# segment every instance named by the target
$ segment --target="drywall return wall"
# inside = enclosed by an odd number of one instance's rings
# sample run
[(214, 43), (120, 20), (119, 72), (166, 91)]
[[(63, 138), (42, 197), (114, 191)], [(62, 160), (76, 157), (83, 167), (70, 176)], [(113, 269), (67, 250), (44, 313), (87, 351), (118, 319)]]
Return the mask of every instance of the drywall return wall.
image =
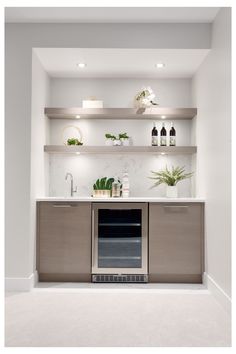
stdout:
[(229, 8), (224, 8), (219, 11), (213, 24), (212, 33), (212, 47), (211, 52), (200, 67), (193, 79), (193, 102), (198, 108), (198, 116), (196, 120), (196, 141), (198, 148), (196, 160), (198, 174), (196, 179), (197, 183), (196, 188), (199, 195), (206, 198), (205, 217), (206, 221), (205, 225), (206, 245), (206, 272), (215, 283), (229, 296), (231, 296), (231, 12)]

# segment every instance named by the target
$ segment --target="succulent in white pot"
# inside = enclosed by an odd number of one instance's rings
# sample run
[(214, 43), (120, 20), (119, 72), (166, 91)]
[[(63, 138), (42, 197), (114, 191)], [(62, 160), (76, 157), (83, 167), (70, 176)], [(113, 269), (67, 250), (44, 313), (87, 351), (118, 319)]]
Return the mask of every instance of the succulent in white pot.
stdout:
[(93, 186), (93, 191), (92, 195), (93, 197), (102, 198), (110, 198), (111, 196), (112, 183), (114, 182), (114, 178), (102, 177), (104, 178), (98, 179), (97, 179)]
[(116, 136), (113, 135), (109, 133), (107, 133), (105, 134), (106, 140), (105, 145), (108, 146), (112, 146), (114, 145), (114, 141), (117, 139)]
[(156, 181), (153, 187), (155, 187), (162, 184), (166, 184), (166, 197), (173, 198), (177, 198), (178, 196), (177, 183), (185, 179), (189, 178), (193, 176), (193, 172), (187, 173), (185, 173), (185, 167), (178, 167), (180, 166), (174, 167), (172, 166), (171, 170), (169, 170), (166, 165), (166, 168), (157, 172), (156, 171), (152, 171), (150, 172), (154, 174), (154, 177), (148, 177), (155, 180), (157, 180)]
[(122, 145), (129, 146), (129, 135), (128, 137), (127, 133), (120, 133), (118, 136), (118, 137), (109, 133), (106, 133), (105, 135), (106, 139), (106, 143), (104, 143), (108, 146), (118, 146)]
[(128, 133), (120, 133), (119, 136), (119, 138), (123, 146), (129, 146), (130, 144), (130, 139), (129, 141), (130, 137), (126, 134)]

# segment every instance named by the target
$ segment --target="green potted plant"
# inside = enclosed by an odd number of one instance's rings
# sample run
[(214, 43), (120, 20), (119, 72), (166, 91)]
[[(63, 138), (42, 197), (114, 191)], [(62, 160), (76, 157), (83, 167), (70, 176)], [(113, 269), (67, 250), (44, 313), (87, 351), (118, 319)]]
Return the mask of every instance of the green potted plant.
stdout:
[(109, 146), (113, 146), (111, 145), (118, 146), (122, 145), (126, 146), (129, 146), (129, 141), (130, 137), (126, 134), (128, 133), (119, 133), (118, 137), (112, 134), (108, 133), (105, 134), (106, 140), (106, 145)]
[(129, 146), (129, 141), (130, 137), (126, 134), (128, 133), (120, 133), (119, 136), (119, 140), (121, 141), (122, 145), (127, 146)]
[(94, 183), (93, 188), (93, 197), (102, 198), (110, 198), (111, 196), (112, 183), (114, 182), (114, 178), (102, 177), (104, 178), (99, 179)]
[(114, 141), (118, 139), (117, 138), (116, 136), (109, 133), (107, 133), (105, 134), (106, 140), (106, 145), (108, 146), (112, 146), (114, 145)]
[(67, 141), (67, 145), (71, 146), (74, 145), (83, 145), (83, 143), (76, 138), (68, 138)]
[(156, 180), (156, 181), (153, 187), (155, 187), (161, 184), (166, 184), (167, 188), (166, 189), (166, 197), (175, 198), (177, 198), (178, 194), (177, 187), (177, 183), (185, 179), (189, 178), (193, 176), (193, 172), (187, 173), (185, 173), (185, 167), (178, 167), (180, 166), (174, 167), (172, 166), (171, 170), (167, 168), (167, 165), (166, 168), (157, 172), (155, 171), (151, 171), (151, 174), (152, 172), (154, 176), (149, 178)]

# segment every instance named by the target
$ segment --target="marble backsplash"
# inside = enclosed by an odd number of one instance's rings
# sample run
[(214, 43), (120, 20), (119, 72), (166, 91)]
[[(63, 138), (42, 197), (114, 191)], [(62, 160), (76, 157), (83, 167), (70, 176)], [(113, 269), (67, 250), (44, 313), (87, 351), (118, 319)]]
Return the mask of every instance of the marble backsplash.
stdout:
[[(154, 181), (148, 178), (152, 175), (150, 171), (152, 170), (156, 171), (166, 166), (170, 167), (173, 165), (185, 166), (187, 172), (192, 170), (191, 156), (163, 156), (131, 155), (127, 156), (121, 155), (72, 155), (68, 156), (56, 155), (51, 155), (49, 162), (50, 183), (49, 188), (49, 196), (70, 196), (70, 182), (65, 180), (65, 176), (67, 172), (72, 173), (74, 180), (74, 184), (79, 189), (75, 196), (86, 197), (91, 195), (93, 183), (99, 178), (104, 176), (111, 177), (117, 176), (121, 178), (124, 171), (129, 172), (130, 188), (130, 196), (137, 197), (165, 197), (165, 185), (161, 185), (152, 189)], [(178, 185), (179, 197), (189, 197), (194, 196), (192, 192), (192, 181), (189, 179), (180, 182)]]

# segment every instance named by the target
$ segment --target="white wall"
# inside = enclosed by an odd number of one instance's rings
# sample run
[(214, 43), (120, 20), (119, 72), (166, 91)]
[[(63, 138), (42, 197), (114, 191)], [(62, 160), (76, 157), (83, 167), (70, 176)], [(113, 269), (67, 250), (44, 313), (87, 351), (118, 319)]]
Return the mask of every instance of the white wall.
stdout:
[(198, 171), (197, 182), (197, 193), (205, 197), (206, 201), (206, 271), (211, 278), (230, 296), (231, 292), (231, 216), (231, 103), (231, 38), (230, 33), (231, 27), (231, 18), (230, 9), (225, 8), (220, 10), (213, 24), (212, 43), (212, 50), (204, 62), (199, 69), (193, 80), (193, 95), (194, 103), (198, 109), (198, 115), (196, 121), (196, 134), (198, 150), (197, 157), (197, 167)]
[(19, 44), (27, 45), (32, 47), (69, 48), (148, 48), (171, 49), (206, 49), (210, 48), (211, 38), (211, 24), (207, 23), (151, 23), (147, 24), (133, 23), (114, 23), (77, 23), (46, 23), (22, 24), (7, 23), (6, 26), (8, 40), (13, 35), (15, 39), (19, 38)]
[(5, 48), (5, 76), (6, 80), (5, 87), (5, 111), (6, 121), (5, 128), (6, 184), (5, 188), (6, 194), (6, 269), (6, 277), (11, 278), (27, 279), (33, 272), (32, 263), (33, 255), (30, 251), (33, 236), (30, 229), (31, 203), (31, 189), (30, 185), (31, 171), (31, 118), (32, 48), (36, 47), (89, 48), (182, 48), (210, 48), (211, 25), (207, 24), (101, 24), (7, 24), (5, 32), (6, 43)]
[[(130, 179), (130, 192), (132, 196), (165, 196), (165, 185), (151, 190), (153, 181), (148, 178), (151, 170), (158, 170), (166, 166), (177, 165), (186, 166), (187, 171), (192, 170), (191, 163), (191, 156), (152, 156), (135, 154), (123, 156), (105, 155), (92, 155), (74, 156), (50, 155), (50, 196), (57, 196), (69, 195), (69, 187), (65, 180), (65, 173), (71, 172), (78, 187), (78, 196), (91, 196), (92, 186), (97, 179), (104, 176), (113, 177), (117, 175), (121, 178), (124, 171), (128, 171)], [(144, 79), (51, 79), (51, 106), (58, 107), (82, 106), (82, 100), (90, 96), (96, 96), (104, 101), (104, 107), (132, 107), (134, 95), (144, 86), (151, 86), (156, 94), (156, 100), (161, 106), (186, 107), (191, 107), (191, 79), (164, 79), (160, 80)], [(54, 145), (62, 144), (62, 132), (65, 127), (72, 124), (80, 129), (83, 135), (83, 144), (88, 145), (105, 145), (105, 133), (109, 132), (117, 135), (122, 132), (127, 132), (132, 138), (133, 145), (151, 145), (151, 132), (153, 125), (153, 121), (117, 120), (82, 120), (70, 121), (69, 120), (50, 120), (50, 143)], [(175, 121), (175, 128), (177, 132), (177, 145), (191, 145), (191, 120)], [(185, 180), (179, 184), (179, 196), (184, 197), (191, 196), (191, 180)], [(157, 126), (159, 133), (162, 124), (159, 120)], [(167, 132), (170, 128), (170, 121), (166, 121)]]
[[(47, 195), (49, 188), (49, 156), (43, 152), (43, 146), (49, 142), (49, 119), (43, 115), (45, 105), (49, 105), (50, 93), (50, 79), (47, 73), (46, 73), (34, 51), (33, 50), (32, 57), (32, 101), (31, 105), (32, 109), (31, 128), (31, 210), (30, 208), (31, 214), (30, 219), (31, 225), (30, 254), (34, 254), (36, 235), (36, 207), (35, 200), (38, 195)], [(30, 259), (30, 267), (35, 269), (35, 257)]]
[(15, 31), (6, 32), (6, 44), (5, 48), (6, 52), (5, 67), (6, 72), (5, 93), (5, 139), (6, 143), (5, 148), (5, 173), (6, 177), (5, 192), (5, 204), (6, 202), (5, 216), (6, 233), (5, 240), (6, 249), (5, 258), (5, 269), (7, 278), (24, 278), (29, 277), (33, 270), (30, 267), (30, 259), (32, 256), (30, 253), (30, 158), (31, 140), (31, 59), (32, 51), (28, 47), (27, 42), (22, 38), (18, 38)]
[(142, 87), (149, 86), (153, 89), (156, 95), (155, 101), (162, 107), (191, 107), (191, 79), (67, 79), (51, 78), (51, 106), (60, 107), (75, 107), (82, 106), (82, 100), (95, 95), (98, 99), (102, 99), (104, 103), (104, 107), (125, 107), (123, 108), (133, 107), (133, 100), (135, 95)]

